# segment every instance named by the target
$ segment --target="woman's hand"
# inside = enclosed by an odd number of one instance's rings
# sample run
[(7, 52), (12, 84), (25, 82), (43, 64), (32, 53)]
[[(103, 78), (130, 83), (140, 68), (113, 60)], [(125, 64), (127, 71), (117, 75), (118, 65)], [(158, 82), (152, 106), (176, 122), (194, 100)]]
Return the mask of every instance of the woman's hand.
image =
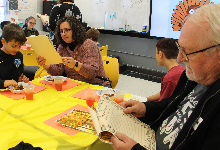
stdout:
[(46, 69), (49, 68), (49, 65), (45, 65), (46, 61), (47, 60), (43, 57), (39, 56), (37, 56), (36, 61), (37, 59), (37, 63), (41, 66), (42, 66)]
[(13, 86), (15, 86), (13, 87), (17, 86), (17, 82), (16, 81), (12, 79), (13, 80), (5, 80), (4, 83), (4, 87)]
[(46, 62), (46, 59), (44, 57), (38, 56), (37, 56), (36, 61), (37, 59), (37, 63), (41, 66), (44, 66)]
[(71, 57), (62, 57), (62, 60), (63, 64), (70, 68), (74, 68), (74, 67), (76, 63), (76, 61)]
[(22, 73), (18, 80), (19, 82), (23, 82), (28, 83), (29, 82), (29, 78), (28, 78), (24, 75), (22, 74), (24, 73)]

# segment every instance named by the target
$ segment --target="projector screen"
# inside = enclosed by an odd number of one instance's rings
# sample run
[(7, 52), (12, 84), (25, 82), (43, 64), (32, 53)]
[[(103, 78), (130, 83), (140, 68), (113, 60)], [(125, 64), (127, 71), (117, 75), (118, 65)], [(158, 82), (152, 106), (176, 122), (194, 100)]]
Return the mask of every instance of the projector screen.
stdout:
[(193, 14), (195, 9), (207, 4), (219, 4), (220, 0), (169, 0), (151, 0), (151, 5), (150, 24), (149, 22), (150, 28), (150, 36), (152, 37), (156, 37), (160, 38), (161, 37), (178, 39), (180, 35), (181, 29), (181, 24), (185, 17), (189, 14)]

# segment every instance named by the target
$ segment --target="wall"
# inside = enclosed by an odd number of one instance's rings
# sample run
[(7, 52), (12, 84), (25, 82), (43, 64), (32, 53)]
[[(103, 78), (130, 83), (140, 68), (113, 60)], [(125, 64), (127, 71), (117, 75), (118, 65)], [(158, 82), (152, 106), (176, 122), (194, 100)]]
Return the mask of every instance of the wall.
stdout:
[(149, 26), (150, 3), (150, 0), (75, 0), (76, 7), (77, 5), (81, 11), (82, 15), (82, 19), (91, 27), (99, 28), (104, 26), (105, 15), (105, 11), (110, 12), (115, 12), (116, 16), (116, 19), (127, 19), (127, 23), (130, 27), (131, 30), (141, 31), (142, 30), (142, 26), (145, 25)]
[[(149, 25), (150, 4), (150, 0), (113, 0), (109, 1), (105, 0), (75, 0), (75, 3), (79, 8), (81, 10), (83, 21), (87, 22), (89, 26), (99, 28), (104, 26), (104, 21), (105, 11), (115, 11), (116, 15), (116, 18), (127, 18), (127, 23), (132, 27), (129, 29), (137, 30), (141, 31), (143, 24)], [(127, 64), (142, 67), (146, 69), (152, 69), (167, 72), (166, 67), (159, 67), (155, 58), (156, 53), (155, 52), (157, 39), (151, 39), (134, 37), (117, 35), (105, 34), (100, 34), (99, 42), (103, 45), (109, 45), (109, 49), (108, 54), (119, 56), (120, 65)], [(43, 14), (43, 0), (37, 0), (37, 12)], [(36, 28), (39, 32), (43, 30), (42, 23), (39, 18), (37, 20)], [(27, 17), (31, 15), (35, 16), (37, 19), (36, 14), (30, 14), (26, 13), (23, 17)], [(18, 20), (24, 21), (24, 19), (20, 19)]]
[[(76, 7), (77, 5), (81, 11), (83, 20), (84, 21), (91, 27), (99, 28), (104, 27), (105, 16), (105, 12), (115, 12), (116, 16), (115, 20), (116, 19), (126, 19), (127, 21), (127, 25), (129, 25), (131, 30), (141, 31), (142, 30), (142, 26), (145, 25), (149, 26), (150, 4), (150, 0), (75, 0)], [(13, 15), (17, 14), (19, 17), (19, 21), (24, 21), (26, 17), (32, 16), (36, 17), (36, 12), (32, 11), (22, 12), (15, 11), (17, 12), (12, 12), (12, 16)], [(37, 3), (37, 13), (43, 13), (43, 0), (27, 0), (24, 2), (31, 3)], [(44, 30), (43, 29), (41, 21), (37, 19), (36, 29), (40, 31)], [(23, 0), (18, 0), (21, 1)]]
[(151, 69), (163, 72), (167, 72), (167, 69), (164, 67), (160, 67), (157, 62), (155, 56), (156, 58), (156, 44), (158, 40), (156, 39), (151, 39), (134, 37), (117, 35), (107, 34), (102, 34), (101, 32), (99, 39), (99, 43), (104, 46), (104, 45), (108, 45), (108, 55), (111, 55), (118, 56), (120, 65), (124, 65), (129, 64), (127, 65), (132, 65), (135, 67), (143, 67), (143, 69)]
[(37, 10), (35, 11), (11, 11), (11, 15), (18, 15), (18, 21), (20, 21), (24, 22), (26, 17), (32, 16), (36, 18), (36, 24), (35, 28), (39, 31), (43, 31), (43, 27), (42, 22), (41, 20), (37, 18), (36, 13), (38, 13), (42, 14), (43, 12), (43, 0), (30, 0), (26, 2), (30, 3), (34, 1), (36, 2), (33, 4), (37, 4)]

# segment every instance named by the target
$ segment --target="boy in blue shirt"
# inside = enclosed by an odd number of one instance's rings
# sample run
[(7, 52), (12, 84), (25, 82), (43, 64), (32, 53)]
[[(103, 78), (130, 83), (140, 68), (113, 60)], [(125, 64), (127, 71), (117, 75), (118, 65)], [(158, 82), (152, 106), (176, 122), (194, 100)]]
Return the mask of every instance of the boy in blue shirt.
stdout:
[(5, 88), (9, 86), (16, 86), (18, 81), (19, 82), (29, 82), (29, 79), (24, 75), (23, 74), (23, 56), (21, 52), (19, 52), (20, 49), (22, 45), (26, 42), (26, 38), (25, 34), (23, 30), (19, 25), (15, 24), (11, 23), (13, 24), (6, 25), (3, 30), (1, 43), (2, 41), (3, 46), (0, 51), (0, 89)]

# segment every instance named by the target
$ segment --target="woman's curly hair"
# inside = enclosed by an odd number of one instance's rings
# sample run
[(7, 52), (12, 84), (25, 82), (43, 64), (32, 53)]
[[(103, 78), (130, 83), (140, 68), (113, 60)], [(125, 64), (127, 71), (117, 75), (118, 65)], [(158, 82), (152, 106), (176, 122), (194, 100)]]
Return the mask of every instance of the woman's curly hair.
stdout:
[(67, 43), (63, 41), (63, 40), (60, 33), (60, 24), (64, 22), (68, 22), (70, 26), (70, 27), (72, 30), (72, 38), (76, 45), (81, 44), (87, 39), (86, 30), (82, 25), (78, 19), (77, 19), (73, 16), (66, 16), (68, 17), (64, 17), (60, 19), (57, 23), (56, 29), (55, 30), (55, 34), (57, 41), (57, 43), (62, 45), (63, 47), (67, 47)]

